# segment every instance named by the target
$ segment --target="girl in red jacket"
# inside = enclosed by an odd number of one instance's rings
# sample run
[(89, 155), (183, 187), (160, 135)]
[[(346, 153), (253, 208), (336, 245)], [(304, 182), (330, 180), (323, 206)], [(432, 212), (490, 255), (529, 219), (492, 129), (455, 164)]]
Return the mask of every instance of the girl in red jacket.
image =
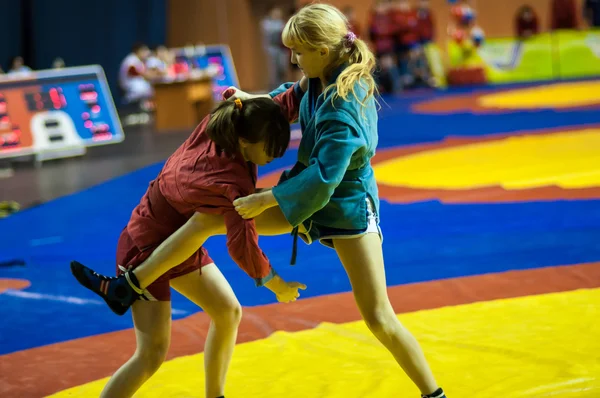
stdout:
[[(196, 232), (198, 246), (211, 234), (202, 225), (215, 216), (225, 220), (228, 250), (233, 259), (260, 286), (265, 286), (276, 294), (279, 301), (294, 301), (305, 286), (296, 282), (286, 282), (276, 274), (258, 244), (258, 236), (254, 220), (245, 220), (236, 212), (232, 203), (235, 199), (254, 193), (258, 165), (263, 165), (284, 154), (290, 139), (290, 121), (298, 116), (283, 114), (286, 109), (298, 109), (298, 83), (273, 99), (262, 98), (222, 102), (211, 115), (207, 116), (186, 141), (168, 160), (135, 209), (128, 224), (121, 234), (117, 249), (117, 277), (105, 277), (76, 262), (71, 263), (71, 270), (80, 283), (104, 298), (114, 312), (122, 314), (129, 308), (107, 298), (118, 297), (131, 303), (137, 343), (135, 354), (115, 373), (104, 388), (103, 397), (130, 397), (164, 362), (169, 347), (171, 320), (170, 286), (201, 307), (212, 318), (205, 345), (205, 361), (206, 397), (223, 397), (226, 373), (232, 356), (241, 315), (241, 307), (230, 285), (202, 246), (190, 257), (175, 259), (179, 265), (164, 274), (142, 290), (134, 269), (148, 258), (181, 252), (178, 247), (168, 243), (177, 233)], [(124, 297), (132, 286), (139, 295)]]

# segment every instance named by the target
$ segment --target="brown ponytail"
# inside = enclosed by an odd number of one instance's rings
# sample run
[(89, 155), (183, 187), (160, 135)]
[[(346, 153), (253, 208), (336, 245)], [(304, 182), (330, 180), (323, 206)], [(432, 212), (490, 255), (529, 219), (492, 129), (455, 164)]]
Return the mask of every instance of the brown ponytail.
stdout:
[(239, 138), (244, 139), (250, 143), (265, 142), (265, 152), (271, 157), (282, 157), (289, 145), (290, 135), (290, 125), (285, 115), (279, 106), (271, 98), (255, 98), (243, 101), (241, 108), (230, 100), (223, 101), (214, 110), (207, 125), (207, 133), (210, 139), (228, 155), (233, 155), (239, 152)]
[(239, 151), (238, 133), (236, 131), (236, 127), (241, 117), (241, 113), (243, 109), (238, 109), (233, 101), (228, 100), (220, 103), (214, 110), (207, 125), (207, 133), (210, 139), (220, 148), (229, 155), (233, 155)]

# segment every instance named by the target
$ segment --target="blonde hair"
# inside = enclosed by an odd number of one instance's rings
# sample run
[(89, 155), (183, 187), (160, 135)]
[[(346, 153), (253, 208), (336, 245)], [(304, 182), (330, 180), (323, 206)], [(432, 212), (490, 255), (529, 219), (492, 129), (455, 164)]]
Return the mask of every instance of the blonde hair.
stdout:
[[(319, 48), (327, 47), (335, 60), (329, 67), (329, 72), (345, 63), (349, 64), (337, 78), (335, 82), (324, 89), (324, 93), (336, 87), (336, 95), (346, 101), (351, 92), (358, 102), (365, 108), (368, 99), (372, 97), (377, 89), (373, 75), (376, 64), (375, 57), (365, 42), (358, 38), (348, 40), (349, 29), (347, 20), (343, 13), (333, 6), (325, 4), (311, 4), (301, 9), (289, 19), (282, 33), (282, 41), (288, 47), (299, 45), (314, 50)], [(359, 98), (355, 89), (356, 83), (367, 93), (363, 98)]]

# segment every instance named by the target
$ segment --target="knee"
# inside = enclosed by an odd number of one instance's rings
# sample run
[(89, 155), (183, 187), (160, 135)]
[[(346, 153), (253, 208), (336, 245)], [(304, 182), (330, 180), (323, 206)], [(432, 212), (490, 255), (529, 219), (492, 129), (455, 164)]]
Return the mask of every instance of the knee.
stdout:
[(383, 335), (392, 334), (401, 325), (392, 309), (385, 306), (380, 306), (363, 312), (363, 318), (368, 328), (376, 335), (385, 334)]
[(135, 355), (141, 362), (145, 368), (149, 373), (153, 373), (159, 369), (162, 364), (165, 360), (169, 349), (169, 344), (168, 340), (164, 341), (159, 341), (140, 345), (136, 351)]
[(239, 302), (236, 300), (220, 307), (217, 314), (211, 315), (211, 318), (217, 327), (237, 328), (241, 322), (242, 316), (242, 308)]

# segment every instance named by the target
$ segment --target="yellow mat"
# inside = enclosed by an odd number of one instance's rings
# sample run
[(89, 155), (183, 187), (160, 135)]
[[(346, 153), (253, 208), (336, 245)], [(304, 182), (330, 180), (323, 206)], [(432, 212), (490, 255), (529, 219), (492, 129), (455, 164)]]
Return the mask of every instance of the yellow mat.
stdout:
[(478, 101), (481, 106), (488, 107), (512, 109), (543, 108), (566, 108), (586, 106), (600, 104), (600, 81), (593, 81), (589, 82), (584, 82), (562, 83), (535, 87), (531, 88), (510, 90), (482, 96)]
[[(595, 289), (470, 304), (401, 315), (400, 319), (420, 340), (440, 383), (447, 391), (449, 398), (600, 397), (600, 289)], [(226, 397), (345, 398), (390, 397), (418, 397), (418, 392), (401, 372), (390, 356), (371, 336), (361, 321), (341, 325), (323, 324), (315, 329), (293, 333), (276, 333), (267, 339), (239, 345), (235, 350)], [(135, 397), (203, 397), (202, 354), (169, 360)], [(55, 397), (98, 397), (106, 379), (58, 393)]]
[(600, 186), (600, 129), (586, 129), (566, 133), (538, 134), (513, 137), (496, 141), (484, 142), (423, 152), (387, 161), (374, 165), (375, 172), (378, 182), (390, 185), (418, 188), (441, 189), (466, 189), (493, 186), (501, 186), (507, 189), (522, 189), (556, 185), (566, 188), (578, 188)]

